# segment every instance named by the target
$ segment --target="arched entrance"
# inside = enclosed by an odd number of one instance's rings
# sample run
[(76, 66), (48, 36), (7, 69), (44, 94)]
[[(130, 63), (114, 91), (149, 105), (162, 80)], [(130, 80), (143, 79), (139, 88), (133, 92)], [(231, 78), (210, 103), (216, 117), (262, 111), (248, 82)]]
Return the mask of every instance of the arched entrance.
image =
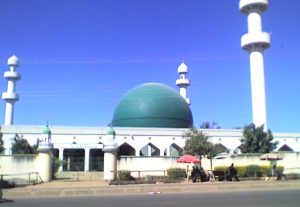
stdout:
[(132, 146), (125, 142), (125, 143), (122, 144), (119, 148), (118, 155), (120, 156), (124, 155), (122, 156), (135, 156), (135, 150)]

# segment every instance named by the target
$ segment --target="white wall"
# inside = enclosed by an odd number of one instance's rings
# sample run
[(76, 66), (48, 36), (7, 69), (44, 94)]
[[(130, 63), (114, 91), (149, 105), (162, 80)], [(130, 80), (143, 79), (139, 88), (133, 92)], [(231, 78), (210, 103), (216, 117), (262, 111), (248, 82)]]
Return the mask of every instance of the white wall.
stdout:
[(28, 181), (30, 176), (30, 180), (49, 182), (52, 177), (52, 153), (50, 152), (48, 153), (40, 153), (36, 155), (0, 155), (0, 175), (3, 175), (5, 180), (11, 180), (11, 179), (15, 180), (16, 178)]
[[(140, 176), (143, 177), (146, 175), (164, 175), (164, 170), (166, 174), (166, 169), (176, 167), (180, 167), (180, 164), (176, 162), (176, 158), (168, 157), (121, 157), (119, 161), (118, 160), (118, 165), (117, 169), (119, 170), (140, 171), (144, 171), (140, 173)], [(135, 177), (138, 177), (138, 172), (134, 172), (130, 174)]]
[(1, 166), (0, 170), (0, 174), (18, 174), (23, 173), (36, 172), (38, 171), (37, 166), (37, 155), (14, 155), (8, 156), (4, 155), (0, 155), (0, 166)]
[[(190, 164), (178, 163), (176, 161), (177, 158), (171, 157), (121, 157), (118, 163), (118, 170), (123, 170), (136, 171), (130, 174), (135, 177), (138, 177), (138, 171), (140, 171), (140, 176), (143, 177), (146, 175), (164, 175), (163, 173), (169, 168), (173, 168), (177, 167), (190, 170), (194, 164)], [(247, 155), (239, 155), (228, 157), (224, 159), (212, 159), (212, 169), (218, 166), (230, 166), (232, 162), (235, 166), (253, 165), (261, 165), (263, 166), (270, 165), (271, 168), (272, 161), (260, 160), (260, 154), (251, 154)], [(282, 160), (278, 160), (277, 163), (278, 166), (283, 166), (285, 170), (284, 171), (285, 174), (294, 173), (300, 173), (300, 153), (279, 153), (283, 158)], [(210, 159), (202, 159), (201, 164), (204, 169), (210, 170)]]

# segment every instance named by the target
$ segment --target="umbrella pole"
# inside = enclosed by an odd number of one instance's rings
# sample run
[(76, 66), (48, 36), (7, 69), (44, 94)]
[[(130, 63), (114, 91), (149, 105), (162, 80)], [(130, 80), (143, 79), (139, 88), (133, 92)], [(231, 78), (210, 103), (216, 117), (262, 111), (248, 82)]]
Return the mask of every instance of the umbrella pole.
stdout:
[(189, 177), (189, 164), (187, 164), (187, 182), (190, 180), (188, 179)]

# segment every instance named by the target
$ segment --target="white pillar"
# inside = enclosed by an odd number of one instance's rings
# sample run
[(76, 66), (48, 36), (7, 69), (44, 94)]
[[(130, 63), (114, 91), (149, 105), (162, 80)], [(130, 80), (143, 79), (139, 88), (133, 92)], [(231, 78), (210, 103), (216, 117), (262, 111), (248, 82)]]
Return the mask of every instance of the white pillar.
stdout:
[(166, 154), (167, 152), (166, 156), (168, 156), (168, 148), (167, 148), (162, 147), (160, 150), (160, 156), (164, 156), (164, 152), (166, 148), (167, 149), (167, 151)]
[(256, 12), (255, 12), (248, 14), (248, 32), (251, 33), (261, 32), (262, 31), (262, 27), (261, 18), (260, 14)]
[[(63, 158), (64, 148), (59, 148), (59, 160), (62, 161), (63, 161), (63, 160), (64, 156)], [(60, 165), (58, 171), (61, 172), (63, 171), (63, 167), (64, 166)]]
[(240, 11), (248, 16), (248, 33), (243, 35), (241, 39), (241, 45), (243, 49), (247, 50), (250, 54), (250, 61), (251, 83), (252, 107), (252, 121), (255, 125), (257, 127), (264, 125), (264, 131), (268, 130), (267, 124), (266, 105), (265, 87), (264, 70), (264, 58), (263, 54), (264, 50), (270, 46), (271, 41), (270, 34), (262, 31), (261, 13), (267, 9), (268, 5), (268, 0), (240, 0), (239, 5)]
[(84, 171), (86, 172), (90, 171), (89, 170), (90, 154), (90, 148), (86, 148), (84, 149), (85, 151), (85, 156)]
[(6, 105), (5, 116), (5, 123), (3, 124), (8, 125), (9, 125), (13, 124), (13, 120), (14, 108), (13, 110), (14, 106), (14, 102), (7, 101)]
[(53, 156), (51, 151), (49, 150), (42, 150), (44, 151), (40, 151), (37, 157), (37, 167), (39, 175), (43, 182), (48, 182), (52, 180), (52, 158)]
[(187, 99), (187, 91), (186, 87), (182, 86), (181, 88), (180, 86), (180, 91), (179, 91), (181, 96), (185, 99)]
[(252, 105), (252, 119), (256, 126), (259, 126), (264, 125), (264, 128), (268, 130), (266, 121), (267, 119), (265, 91), (264, 66), (264, 60), (262, 51), (254, 51), (250, 53), (250, 63), (251, 83)]
[(147, 148), (147, 155), (150, 156), (151, 156), (152, 150), (151, 144), (150, 146), (148, 143)]
[(137, 147), (136, 149), (135, 147), (135, 156), (140, 156), (140, 152), (141, 148)]
[(117, 149), (115, 148), (116, 149), (110, 148), (112, 149), (104, 149), (104, 180), (107, 181), (115, 180), (116, 179), (117, 167)]

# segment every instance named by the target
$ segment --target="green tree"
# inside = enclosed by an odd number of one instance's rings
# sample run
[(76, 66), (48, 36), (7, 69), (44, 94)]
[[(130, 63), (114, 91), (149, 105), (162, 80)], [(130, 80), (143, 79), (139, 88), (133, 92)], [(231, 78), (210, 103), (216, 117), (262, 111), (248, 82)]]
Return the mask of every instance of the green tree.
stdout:
[(241, 139), (241, 143), (242, 143), (240, 147), (242, 153), (267, 153), (273, 151), (276, 147), (278, 143), (279, 142), (272, 142), (273, 140), (273, 136), (270, 130), (267, 132), (264, 131), (264, 126), (257, 127), (252, 123), (250, 124), (245, 126), (244, 129), (243, 134), (243, 138)]
[(185, 153), (193, 155), (198, 155), (201, 157), (200, 158), (205, 155), (211, 162), (211, 168), (212, 166), (212, 158), (216, 156), (218, 154), (224, 151), (219, 145), (215, 145), (209, 141), (207, 136), (203, 134), (203, 132), (193, 128), (184, 134), (185, 135), (183, 136), (187, 138), (184, 149)]
[(200, 126), (201, 129), (220, 129), (221, 127), (217, 124), (219, 123), (212, 121), (214, 122), (203, 122)]
[[(2, 138), (2, 134), (0, 131), (0, 155), (4, 150), (4, 145), (3, 147), (4, 143)], [(0, 129), (1, 131), (1, 127)]]
[(33, 154), (37, 153), (37, 145), (31, 146), (26, 139), (20, 138), (17, 133), (14, 139), (14, 143), (12, 145), (12, 154)]
[(184, 149), (185, 153), (193, 155), (200, 155), (200, 156), (208, 154), (212, 148), (213, 144), (212, 143), (208, 141), (208, 137), (203, 134), (202, 131), (198, 131), (197, 129), (193, 128), (194, 129), (190, 129), (188, 132), (184, 133), (184, 137), (186, 137), (187, 138)]

